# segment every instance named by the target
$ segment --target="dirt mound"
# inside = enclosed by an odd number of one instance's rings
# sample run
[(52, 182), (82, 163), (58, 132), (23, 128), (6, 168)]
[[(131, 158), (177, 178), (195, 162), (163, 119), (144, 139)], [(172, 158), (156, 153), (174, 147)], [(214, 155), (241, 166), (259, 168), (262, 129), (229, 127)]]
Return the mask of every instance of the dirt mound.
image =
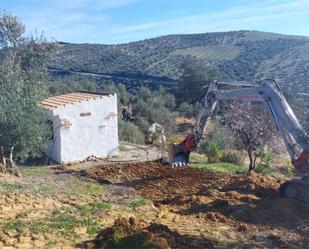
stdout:
[(105, 229), (100, 233), (98, 235), (95, 240), (86, 244), (87, 249), (119, 248), (142, 249), (175, 249), (176, 245), (173, 232), (169, 230), (166, 226), (159, 224), (152, 224), (146, 227), (143, 227), (142, 222), (137, 222), (134, 218), (130, 218), (128, 222), (125, 218), (120, 218), (115, 221), (113, 226)]
[(190, 167), (176, 169), (172, 169), (169, 165), (160, 163), (159, 161), (142, 163), (132, 163), (113, 165), (101, 165), (88, 170), (87, 174), (101, 182), (109, 182), (113, 184), (135, 188), (140, 194), (153, 200), (166, 203), (173, 200), (177, 202), (181, 201), (178, 197), (182, 198), (186, 196), (199, 195), (208, 193), (212, 190), (227, 191), (236, 191), (242, 194), (253, 194), (262, 197), (271, 197), (276, 196), (277, 190), (280, 184), (280, 180), (276, 178), (262, 174), (234, 175), (223, 173), (215, 173), (196, 168)]
[(231, 176), (228, 184), (226, 184), (223, 188), (224, 191), (231, 191), (231, 190), (240, 192), (248, 194), (252, 194), (265, 198), (269, 198), (277, 196), (277, 191), (281, 182), (281, 180), (277, 178), (268, 175), (262, 174), (250, 173), (245, 174), (247, 175), (241, 175)]

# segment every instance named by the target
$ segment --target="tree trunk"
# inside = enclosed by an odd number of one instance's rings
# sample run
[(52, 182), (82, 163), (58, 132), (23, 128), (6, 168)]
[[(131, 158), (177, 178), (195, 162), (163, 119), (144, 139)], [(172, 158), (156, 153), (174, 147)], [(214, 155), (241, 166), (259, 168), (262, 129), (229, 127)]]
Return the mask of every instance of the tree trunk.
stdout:
[(1, 146), (0, 149), (0, 173), (5, 173), (6, 171), (6, 159), (5, 161), (3, 146)]
[(251, 172), (254, 168), (254, 162), (252, 154), (252, 152), (251, 148), (248, 148), (247, 151), (250, 163), (249, 164), (249, 172)]
[(1, 146), (0, 149), (0, 164), (4, 164), (2, 165), (6, 166), (6, 160), (5, 159), (3, 146)]

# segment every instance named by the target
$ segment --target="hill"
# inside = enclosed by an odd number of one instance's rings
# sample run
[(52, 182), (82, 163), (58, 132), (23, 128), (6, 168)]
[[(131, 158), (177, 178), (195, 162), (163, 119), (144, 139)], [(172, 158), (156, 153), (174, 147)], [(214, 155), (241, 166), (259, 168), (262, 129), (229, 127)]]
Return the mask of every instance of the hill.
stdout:
[(60, 50), (56, 57), (49, 63), (53, 78), (65, 74), (74, 74), (96, 76), (106, 79), (129, 84), (133, 82), (137, 84), (145, 82), (150, 84), (176, 85), (182, 73), (181, 65), (188, 57), (213, 66), (233, 80), (250, 81), (267, 77), (276, 78), (282, 86), (287, 86), (299, 94), (299, 96), (305, 98), (309, 90), (309, 37), (294, 36), (254, 31), (234, 31), (232, 32), (223, 32), (183, 35), (172, 35), (124, 44), (115, 45), (81, 44), (60, 43)]

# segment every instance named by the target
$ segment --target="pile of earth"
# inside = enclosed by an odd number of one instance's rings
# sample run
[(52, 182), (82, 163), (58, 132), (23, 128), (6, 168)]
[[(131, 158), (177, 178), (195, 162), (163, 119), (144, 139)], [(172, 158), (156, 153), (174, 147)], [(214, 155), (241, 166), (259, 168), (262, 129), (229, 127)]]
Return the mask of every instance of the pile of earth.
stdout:
[(147, 249), (173, 249), (177, 248), (175, 240), (175, 233), (171, 231), (168, 227), (163, 225), (154, 223), (145, 227), (146, 222), (138, 221), (132, 217), (127, 220), (124, 218), (120, 218), (115, 221), (114, 225), (105, 229), (97, 235), (96, 239), (92, 241), (85, 243), (85, 249), (104, 249), (123, 248), (138, 249), (142, 248)]

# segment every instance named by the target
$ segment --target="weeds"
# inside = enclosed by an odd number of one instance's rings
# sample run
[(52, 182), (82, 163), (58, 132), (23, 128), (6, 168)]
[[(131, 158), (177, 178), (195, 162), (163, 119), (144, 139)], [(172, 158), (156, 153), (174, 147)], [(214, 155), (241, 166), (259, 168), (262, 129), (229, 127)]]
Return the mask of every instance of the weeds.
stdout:
[(73, 177), (69, 179), (67, 184), (67, 188), (72, 189), (74, 189), (74, 192), (79, 195), (82, 196), (95, 196), (105, 194), (107, 193), (107, 187), (104, 186), (96, 183), (90, 182), (86, 182)]
[(78, 208), (82, 216), (83, 215), (87, 215), (91, 214), (94, 210), (98, 209), (103, 210), (107, 210), (111, 209), (111, 204), (107, 202), (93, 202), (88, 204), (79, 206)]
[(1, 184), (0, 187), (5, 190), (12, 191), (22, 190), (28, 188), (29, 186), (30, 185), (19, 183), (3, 183), (5, 184)]
[(46, 176), (51, 174), (48, 167), (44, 166), (35, 167), (23, 166), (24, 167), (19, 167), (19, 169), (22, 174), (23, 175), (27, 175), (42, 176)]
[(209, 164), (205, 163), (199, 163), (197, 164), (193, 164), (193, 166), (210, 171), (217, 172), (221, 172), (233, 174), (238, 173), (242, 173), (246, 172), (246, 169), (244, 167), (237, 165), (229, 163), (213, 163)]
[(19, 232), (21, 232), (26, 225), (24, 221), (17, 219), (13, 220), (10, 220), (5, 223), (4, 222), (3, 229), (7, 231), (10, 230), (15, 230)]
[(140, 197), (141, 198), (138, 198), (129, 202), (128, 206), (134, 209), (135, 209), (142, 206), (146, 205), (148, 202), (148, 200), (144, 198)]

